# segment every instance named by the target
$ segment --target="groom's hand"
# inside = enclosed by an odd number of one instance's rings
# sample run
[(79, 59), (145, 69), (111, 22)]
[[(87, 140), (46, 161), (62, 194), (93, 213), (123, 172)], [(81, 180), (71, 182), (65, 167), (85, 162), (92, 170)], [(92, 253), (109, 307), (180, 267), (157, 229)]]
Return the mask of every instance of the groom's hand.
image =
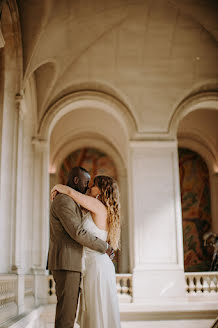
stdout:
[(111, 260), (113, 260), (113, 259), (115, 255), (114, 250), (108, 243), (108, 248), (106, 252), (107, 256), (108, 255)]

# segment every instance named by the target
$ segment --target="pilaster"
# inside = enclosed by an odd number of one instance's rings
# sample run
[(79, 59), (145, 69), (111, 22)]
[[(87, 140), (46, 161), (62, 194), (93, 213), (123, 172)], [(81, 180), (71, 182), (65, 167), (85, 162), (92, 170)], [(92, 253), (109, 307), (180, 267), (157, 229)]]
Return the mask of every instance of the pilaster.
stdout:
[(21, 258), (22, 248), (22, 191), (22, 187), (23, 153), (23, 120), (25, 111), (24, 107), (23, 96), (17, 95), (15, 98), (15, 106), (16, 112), (15, 127), (14, 144), (15, 152), (14, 156), (15, 186), (15, 216), (13, 234), (14, 234), (13, 238), (12, 257), (11, 270), (19, 275), (23, 269), (22, 256)]
[(32, 143), (34, 147), (34, 178), (33, 197), (34, 201), (33, 206), (33, 234), (32, 238), (33, 242), (32, 247), (32, 269), (35, 275), (35, 300), (36, 304), (45, 304), (47, 301), (47, 282), (46, 267), (48, 250), (49, 224), (49, 146), (47, 140), (43, 140), (37, 137), (32, 137)]
[(185, 291), (183, 261), (182, 224), (180, 195), (177, 141), (139, 141), (130, 143), (132, 197), (133, 215), (134, 219), (132, 225), (134, 236), (134, 258), (133, 281), (133, 302), (143, 302), (147, 300), (155, 299), (159, 301), (177, 297), (185, 297)]

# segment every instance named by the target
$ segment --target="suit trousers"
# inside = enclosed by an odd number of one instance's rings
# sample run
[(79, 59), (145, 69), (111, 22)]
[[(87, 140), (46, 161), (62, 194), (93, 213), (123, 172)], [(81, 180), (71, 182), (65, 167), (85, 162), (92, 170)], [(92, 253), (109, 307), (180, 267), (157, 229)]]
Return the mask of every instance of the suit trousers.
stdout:
[(73, 328), (76, 316), (78, 301), (80, 288), (81, 274), (80, 272), (63, 270), (51, 270), (56, 284), (56, 292), (57, 300), (56, 311), (55, 324), (55, 328)]

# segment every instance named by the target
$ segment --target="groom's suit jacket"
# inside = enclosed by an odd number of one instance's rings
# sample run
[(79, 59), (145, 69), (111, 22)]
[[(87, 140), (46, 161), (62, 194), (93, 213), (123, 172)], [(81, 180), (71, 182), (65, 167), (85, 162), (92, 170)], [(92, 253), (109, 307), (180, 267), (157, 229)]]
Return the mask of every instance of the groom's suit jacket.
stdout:
[(59, 270), (82, 271), (82, 250), (84, 245), (94, 250), (104, 253), (106, 252), (108, 246), (106, 242), (96, 237), (83, 228), (82, 219), (82, 213), (80, 208), (74, 200), (68, 196), (63, 194), (58, 194), (55, 198), (50, 209), (50, 238), (49, 242), (48, 265), (48, 270)]

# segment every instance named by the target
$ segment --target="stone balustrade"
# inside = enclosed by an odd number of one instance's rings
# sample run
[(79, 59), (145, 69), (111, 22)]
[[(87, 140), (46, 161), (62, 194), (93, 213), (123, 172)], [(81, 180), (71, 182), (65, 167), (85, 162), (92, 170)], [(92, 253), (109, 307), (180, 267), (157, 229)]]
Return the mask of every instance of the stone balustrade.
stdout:
[[(24, 304), (24, 311), (32, 310), (36, 304), (36, 298), (35, 291), (37, 290), (35, 276), (33, 275), (27, 275), (19, 276), (15, 274), (0, 274), (0, 325), (5, 321), (16, 316), (19, 312), (18, 309), (19, 299), (23, 297), (19, 294), (18, 277), (23, 280), (23, 284), (24, 288), (22, 289)], [(189, 273), (185, 273), (186, 289), (187, 297), (192, 300), (199, 296), (205, 300), (205, 296), (209, 300), (218, 298), (218, 272), (198, 272), (200, 273), (191, 272)], [(121, 303), (132, 303), (132, 274), (117, 274), (116, 279), (118, 298)], [(47, 301), (50, 305), (56, 303), (55, 284), (52, 274), (48, 276), (44, 276), (46, 287), (46, 281), (48, 281), (47, 294), (48, 296)]]
[(117, 291), (120, 302), (132, 302), (132, 274), (116, 274), (116, 277)]
[[(128, 303), (132, 301), (132, 274), (116, 274), (116, 279), (117, 289), (118, 295), (120, 302), (128, 302)], [(49, 275), (48, 278), (48, 303), (54, 303), (56, 302), (55, 289), (55, 283), (52, 275)]]
[(186, 292), (188, 296), (214, 296), (218, 297), (218, 272), (200, 272), (198, 273), (192, 272), (188, 273), (185, 273), (186, 287)]
[(15, 316), (17, 313), (17, 307), (16, 303), (17, 295), (17, 276), (15, 275), (11, 275), (7, 274), (7, 275), (0, 274), (0, 324), (5, 321), (9, 318)]

